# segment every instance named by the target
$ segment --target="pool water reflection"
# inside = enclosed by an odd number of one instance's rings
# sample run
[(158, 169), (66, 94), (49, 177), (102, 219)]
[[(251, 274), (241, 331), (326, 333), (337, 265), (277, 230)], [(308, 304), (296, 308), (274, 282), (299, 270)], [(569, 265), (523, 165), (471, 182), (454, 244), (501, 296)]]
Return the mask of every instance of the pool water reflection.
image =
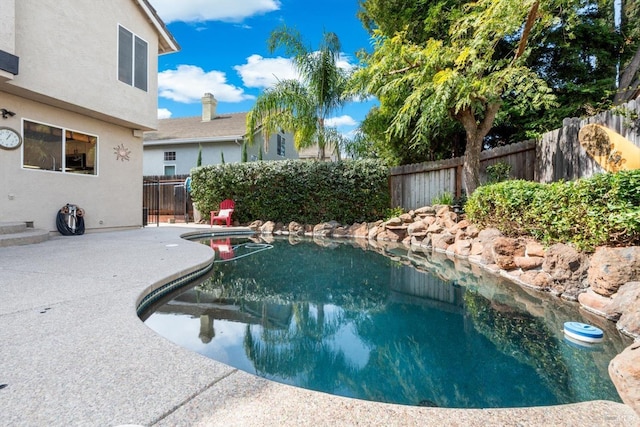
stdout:
[[(563, 340), (562, 323), (569, 320), (585, 321), (577, 307), (547, 295), (527, 291), (497, 278), (456, 271), (445, 256), (412, 253), (398, 247), (390, 257), (343, 242), (324, 242), (275, 240), (272, 249), (258, 251), (252, 255), (215, 264), (211, 274), (201, 283), (173, 297), (149, 316), (145, 323), (160, 334), (182, 346), (239, 369), (277, 381), (319, 391), (356, 398), (413, 405), (474, 408), (550, 405), (600, 399), (620, 401), (607, 373), (608, 362), (628, 343), (608, 322), (597, 325), (605, 330), (605, 342), (590, 348), (578, 346)], [(231, 244), (241, 253), (240, 240)], [(429, 271), (419, 269), (426, 265)]]

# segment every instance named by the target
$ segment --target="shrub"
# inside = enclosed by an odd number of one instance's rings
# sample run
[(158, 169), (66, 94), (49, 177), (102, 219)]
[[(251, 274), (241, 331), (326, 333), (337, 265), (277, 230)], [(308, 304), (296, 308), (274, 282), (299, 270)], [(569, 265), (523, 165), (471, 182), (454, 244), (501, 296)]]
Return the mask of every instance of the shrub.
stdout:
[(548, 184), (541, 184), (519, 180), (509, 181), (480, 187), (468, 199), (465, 209), (469, 220), (483, 227), (494, 227), (511, 236), (530, 235), (548, 244), (560, 242), (570, 243), (580, 250), (591, 251), (600, 245), (616, 245), (640, 243), (640, 171), (626, 171), (613, 174), (600, 174), (588, 179)]
[(330, 220), (346, 223), (373, 221), (381, 218), (390, 205), (388, 182), (388, 168), (378, 161), (370, 160), (327, 162), (287, 160), (270, 162), (257, 162), (211, 165), (192, 170), (192, 196), (203, 213), (217, 208), (221, 200), (230, 198), (236, 201), (235, 218), (243, 224), (256, 219), (274, 220), (286, 223), (292, 221), (312, 224)]
[(508, 180), (510, 176), (511, 169), (511, 165), (505, 162), (500, 162), (486, 167), (486, 172), (489, 185), (490, 184), (496, 183)]
[(454, 203), (454, 197), (452, 193), (448, 192), (444, 192), (438, 196), (434, 197), (431, 202), (432, 205), (453, 205)]

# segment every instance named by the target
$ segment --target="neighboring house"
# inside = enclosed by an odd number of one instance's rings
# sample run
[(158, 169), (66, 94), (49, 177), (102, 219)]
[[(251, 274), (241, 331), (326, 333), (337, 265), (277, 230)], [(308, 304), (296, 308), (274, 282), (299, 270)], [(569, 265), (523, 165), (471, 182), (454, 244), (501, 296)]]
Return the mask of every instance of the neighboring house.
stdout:
[(0, 0), (0, 111), (6, 111), (0, 118), (0, 126), (15, 131), (21, 140), (16, 149), (0, 149), (0, 177), (2, 184), (0, 198), (0, 221), (33, 221), (36, 228), (56, 230), (56, 214), (65, 203), (76, 204), (85, 210), (85, 228), (96, 229), (138, 227), (142, 225), (142, 131), (155, 129), (157, 124), (157, 71), (158, 55), (177, 51), (179, 46), (147, 0), (120, 0), (81, 2), (74, 0)]
[[(202, 117), (194, 117), (163, 119), (159, 120), (157, 131), (144, 132), (144, 163), (143, 172), (145, 176), (156, 175), (187, 175), (197, 164), (198, 153), (201, 148), (202, 165), (221, 163), (223, 156), (225, 163), (233, 163), (242, 161), (242, 147), (246, 132), (246, 113), (227, 113), (218, 115), (216, 111), (217, 101), (212, 94), (208, 93), (202, 97)], [(298, 159), (298, 154), (294, 147), (292, 134), (288, 133), (279, 133), (269, 138), (268, 144), (264, 144), (262, 136), (257, 134), (253, 144), (247, 146), (247, 161), (259, 160), (261, 148), (263, 160)]]

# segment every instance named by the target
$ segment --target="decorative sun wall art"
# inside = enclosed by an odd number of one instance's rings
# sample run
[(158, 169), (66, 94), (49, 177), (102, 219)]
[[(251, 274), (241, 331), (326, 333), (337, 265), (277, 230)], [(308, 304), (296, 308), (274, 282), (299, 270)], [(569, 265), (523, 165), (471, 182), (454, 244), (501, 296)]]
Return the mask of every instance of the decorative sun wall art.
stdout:
[(130, 160), (129, 156), (131, 152), (128, 148), (125, 147), (123, 143), (114, 148), (114, 154), (116, 154), (116, 161), (118, 160), (122, 161), (126, 160), (128, 161)]

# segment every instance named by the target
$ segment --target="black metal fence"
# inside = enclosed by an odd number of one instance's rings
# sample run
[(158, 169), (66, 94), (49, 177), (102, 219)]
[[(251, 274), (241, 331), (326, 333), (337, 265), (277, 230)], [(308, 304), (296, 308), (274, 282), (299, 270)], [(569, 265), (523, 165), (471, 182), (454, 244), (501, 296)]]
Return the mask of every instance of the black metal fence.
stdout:
[(185, 186), (185, 180), (190, 175), (176, 175), (174, 176), (145, 176), (143, 179), (143, 226), (154, 223), (158, 226), (161, 221), (190, 222), (193, 218), (193, 208), (191, 200), (187, 193)]

